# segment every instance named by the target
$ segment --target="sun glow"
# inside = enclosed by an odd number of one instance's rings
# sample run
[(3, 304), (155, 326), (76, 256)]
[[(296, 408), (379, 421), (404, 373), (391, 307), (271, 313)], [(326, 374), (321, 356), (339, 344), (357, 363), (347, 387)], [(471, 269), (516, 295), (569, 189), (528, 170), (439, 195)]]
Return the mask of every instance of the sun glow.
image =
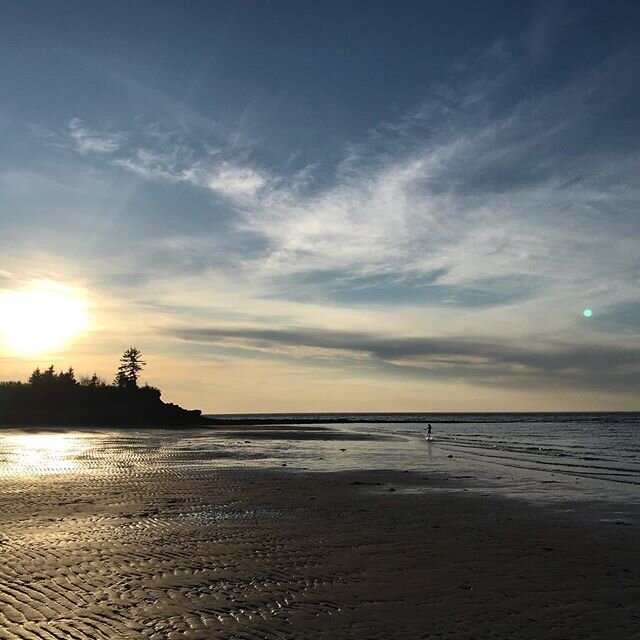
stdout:
[(16, 355), (25, 356), (39, 355), (59, 348), (86, 329), (88, 325), (87, 304), (81, 297), (68, 288), (49, 283), (39, 283), (27, 290), (11, 291), (0, 295), (0, 331), (7, 349)]

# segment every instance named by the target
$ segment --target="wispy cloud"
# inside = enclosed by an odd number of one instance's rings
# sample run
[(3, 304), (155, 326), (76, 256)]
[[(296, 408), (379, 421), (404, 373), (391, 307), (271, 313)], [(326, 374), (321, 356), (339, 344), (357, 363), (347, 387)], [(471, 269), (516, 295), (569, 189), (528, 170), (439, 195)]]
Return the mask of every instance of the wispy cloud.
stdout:
[[(484, 86), (477, 78), (471, 83), (485, 105), (476, 113), (466, 89), (429, 101), (411, 118), (405, 118), (400, 132), (381, 127), (370, 143), (371, 154), (363, 143), (342, 163), (333, 186), (308, 194), (274, 191), (239, 224), (269, 240), (271, 251), (256, 268), (274, 276), (323, 272), (343, 272), (342, 280), (383, 279), (419, 283), (423, 275), (439, 272), (438, 285), (463, 289), (488, 280), (507, 283), (543, 278), (544, 286), (521, 291), (549, 306), (589, 298), (603, 305), (637, 294), (640, 262), (637, 254), (638, 230), (633, 213), (640, 202), (640, 193), (633, 185), (632, 173), (640, 164), (638, 150), (626, 144), (613, 147), (592, 137), (628, 97), (630, 73), (620, 72), (628, 58), (622, 54), (577, 78), (569, 85), (524, 98), (506, 109), (500, 104), (508, 87)], [(441, 304), (442, 296), (420, 296), (420, 304)], [(403, 154), (401, 141), (409, 130), (413, 135)], [(390, 152), (384, 154), (372, 152), (382, 146)], [(507, 74), (503, 82), (512, 82), (513, 75)], [(585, 136), (593, 141), (585, 146)]]
[(125, 136), (119, 132), (115, 133), (88, 128), (80, 119), (74, 117), (68, 121), (67, 125), (68, 133), (74, 148), (78, 153), (83, 154), (95, 153), (98, 154), (110, 154), (119, 150), (124, 142)]
[(243, 199), (247, 198), (252, 199), (267, 185), (268, 181), (264, 174), (253, 168), (249, 167), (235, 166), (228, 163), (224, 163), (216, 167), (207, 184), (208, 188), (215, 191), (233, 198)]
[(136, 148), (128, 155), (114, 159), (112, 164), (123, 168), (143, 178), (151, 180), (186, 181), (186, 175), (183, 170), (179, 170), (176, 165), (174, 156), (169, 154), (145, 148)]
[(271, 181), (266, 171), (251, 166), (220, 158), (218, 148), (197, 150), (183, 142), (167, 141), (154, 130), (153, 136), (160, 141), (160, 145), (153, 147), (140, 146), (131, 148), (111, 161), (113, 165), (120, 167), (145, 179), (188, 184), (195, 187), (208, 190), (239, 204), (250, 204)]
[[(165, 130), (158, 124), (118, 135), (118, 145), (105, 161), (145, 180), (184, 184), (227, 201), (233, 213), (229, 227), (193, 237), (181, 236), (189, 249), (188, 269), (181, 260), (164, 261), (192, 275), (200, 264), (204, 278), (210, 277), (211, 253), (218, 255), (217, 265), (233, 265), (234, 277), (255, 283), (250, 294), (273, 300), (319, 303), (324, 299), (335, 308), (393, 305), (460, 310), (510, 306), (510, 321), (523, 335), (532, 321), (546, 324), (550, 341), (559, 325), (551, 318), (564, 317), (563, 331), (573, 331), (582, 306), (621, 305), (639, 296), (640, 259), (637, 254), (638, 230), (634, 217), (640, 198), (632, 179), (640, 163), (637, 147), (625, 141), (614, 145), (598, 135), (627, 98), (637, 72), (627, 64), (629, 52), (622, 52), (564, 85), (517, 96), (519, 61), (503, 40), (454, 72), (456, 81), (447, 87), (436, 87), (425, 101), (393, 122), (382, 123), (364, 140), (349, 145), (330, 175), (320, 164), (287, 173), (212, 139)], [(85, 138), (103, 139), (102, 133), (78, 125)], [(472, 336), (488, 329), (482, 324), (467, 329)], [(86, 153), (105, 154), (98, 146)]]

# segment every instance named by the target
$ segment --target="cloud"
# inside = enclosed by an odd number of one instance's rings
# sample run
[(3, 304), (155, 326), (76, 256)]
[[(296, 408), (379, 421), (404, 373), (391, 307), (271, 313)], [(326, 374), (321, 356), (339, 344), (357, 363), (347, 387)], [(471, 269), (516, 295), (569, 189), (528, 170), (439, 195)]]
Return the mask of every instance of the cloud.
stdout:
[(92, 153), (101, 154), (110, 154), (119, 150), (123, 144), (124, 138), (124, 134), (120, 133), (113, 133), (91, 129), (85, 126), (82, 120), (74, 117), (68, 121), (67, 125), (68, 133), (72, 141), (73, 147), (77, 152), (84, 155)]
[[(122, 134), (122, 144), (104, 161), (148, 181), (190, 187), (210, 201), (210, 224), (202, 225), (203, 212), (187, 206), (179, 218), (186, 223), (177, 232), (187, 250), (167, 249), (143, 252), (149, 270), (162, 263), (179, 277), (201, 272), (203, 291), (212, 268), (228, 270), (239, 283), (252, 282), (251, 295), (274, 301), (316, 304), (323, 301), (335, 308), (361, 310), (363, 306), (441, 308), (451, 311), (448, 322), (440, 318), (440, 328), (461, 322), (461, 312), (510, 307), (509, 317), (515, 330), (525, 335), (534, 321), (547, 327), (549, 339), (558, 331), (585, 330), (574, 321), (584, 306), (603, 307), (637, 299), (640, 265), (637, 249), (640, 231), (635, 216), (640, 200), (633, 178), (640, 168), (639, 137), (631, 122), (618, 117), (633, 96), (637, 75), (634, 52), (622, 52), (572, 78), (570, 83), (524, 90), (520, 76), (527, 66), (504, 39), (452, 73), (448, 85), (434, 85), (426, 100), (392, 122), (383, 122), (365, 139), (347, 143), (340, 161), (330, 169), (321, 162), (303, 169), (268, 166), (264, 154), (239, 151), (196, 131), (172, 131), (156, 124)], [(468, 332), (494, 331), (482, 324), (496, 319), (486, 314)], [(156, 217), (153, 230), (163, 226)]]
[(151, 180), (166, 180), (174, 182), (185, 180), (185, 174), (177, 168), (175, 162), (175, 158), (168, 154), (145, 148), (137, 148), (127, 156), (114, 159), (111, 164), (120, 167), (143, 178)]
[(260, 190), (264, 188), (267, 183), (267, 179), (261, 172), (249, 167), (244, 167), (234, 166), (228, 163), (223, 163), (215, 169), (208, 181), (207, 185), (209, 189), (236, 199), (254, 198)]
[(480, 308), (511, 304), (534, 297), (544, 286), (544, 279), (532, 277), (501, 277), (480, 279), (463, 284), (444, 284), (439, 281), (447, 277), (447, 269), (439, 269), (429, 273), (384, 274), (376, 273), (368, 275), (338, 270), (321, 270), (281, 276), (275, 280), (274, 290), (270, 295), (277, 298), (290, 299), (326, 300), (347, 305), (377, 305), (382, 307), (392, 305), (408, 305), (437, 306), (457, 308)]
[(309, 359), (333, 357), (358, 366), (365, 360), (379, 368), (405, 374), (425, 375), (429, 377), (462, 380), (491, 385), (522, 386), (526, 384), (550, 388), (559, 386), (625, 390), (634, 389), (640, 381), (640, 351), (637, 347), (625, 348), (608, 345), (548, 343), (539, 347), (534, 347), (489, 339), (469, 339), (462, 337), (392, 337), (371, 332), (338, 331), (315, 328), (287, 328), (277, 329), (253, 327), (194, 327), (167, 329), (168, 335), (189, 342), (241, 348), (251, 351)]
[[(136, 147), (125, 154), (112, 160), (112, 164), (148, 180), (165, 181), (176, 183), (182, 183), (210, 191), (238, 204), (247, 204), (254, 200), (260, 191), (266, 187), (270, 180), (266, 172), (247, 165), (242, 165), (217, 158), (218, 150), (198, 155), (194, 148), (184, 143), (167, 143), (160, 137), (161, 143), (160, 148)], [(159, 138), (158, 134), (154, 131), (154, 137)]]
[[(635, 293), (640, 262), (636, 251), (640, 233), (634, 213), (640, 203), (640, 193), (633, 185), (633, 172), (640, 168), (640, 153), (624, 141), (614, 145), (607, 132), (620, 124), (614, 115), (631, 99), (637, 73), (633, 69), (634, 54), (622, 52), (562, 87), (549, 88), (505, 103), (505, 95), (515, 91), (517, 74), (506, 70), (499, 84), (479, 73), (443, 95), (434, 95), (395, 127), (381, 126), (370, 139), (353, 148), (337, 169), (333, 183), (321, 189), (280, 188), (270, 191), (238, 220), (241, 228), (267, 239), (271, 251), (256, 258), (253, 268), (274, 284), (273, 294), (279, 296), (280, 282), (304, 283), (305, 274), (340, 273), (338, 285), (335, 278), (288, 289), (298, 298), (321, 295), (344, 304), (357, 303), (384, 304), (393, 299), (408, 304), (437, 304), (457, 299), (465, 306), (474, 307), (480, 301), (515, 302), (537, 298), (550, 307), (596, 296), (601, 305)], [(435, 285), (426, 288), (419, 280), (435, 271), (442, 274)], [(508, 70), (516, 63), (500, 49)], [(639, 141), (637, 133), (628, 128), (628, 136)]]

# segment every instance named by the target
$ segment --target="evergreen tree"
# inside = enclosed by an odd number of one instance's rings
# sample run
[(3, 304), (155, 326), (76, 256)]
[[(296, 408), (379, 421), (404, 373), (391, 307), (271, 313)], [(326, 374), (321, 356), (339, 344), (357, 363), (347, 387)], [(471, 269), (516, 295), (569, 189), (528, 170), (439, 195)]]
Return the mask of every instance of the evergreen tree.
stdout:
[(68, 385), (73, 385), (77, 384), (73, 367), (69, 367), (69, 368), (66, 372), (62, 372), (58, 374), (58, 379), (60, 383)]
[(137, 383), (140, 372), (147, 363), (142, 360), (142, 352), (135, 347), (131, 347), (125, 351), (120, 359), (120, 365), (118, 368), (115, 379), (115, 384), (120, 387), (130, 387), (137, 388)]
[(105, 381), (104, 381), (94, 372), (89, 381), (89, 386), (96, 387), (105, 385)]

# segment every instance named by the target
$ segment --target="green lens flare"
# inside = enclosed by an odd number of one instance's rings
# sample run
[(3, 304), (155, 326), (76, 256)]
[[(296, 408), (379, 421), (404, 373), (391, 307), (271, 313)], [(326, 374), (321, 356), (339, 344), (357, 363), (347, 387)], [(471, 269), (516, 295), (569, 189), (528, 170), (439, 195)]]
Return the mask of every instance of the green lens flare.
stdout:
[(592, 316), (592, 310), (590, 309), (584, 309), (583, 314), (584, 317), (589, 318)]

